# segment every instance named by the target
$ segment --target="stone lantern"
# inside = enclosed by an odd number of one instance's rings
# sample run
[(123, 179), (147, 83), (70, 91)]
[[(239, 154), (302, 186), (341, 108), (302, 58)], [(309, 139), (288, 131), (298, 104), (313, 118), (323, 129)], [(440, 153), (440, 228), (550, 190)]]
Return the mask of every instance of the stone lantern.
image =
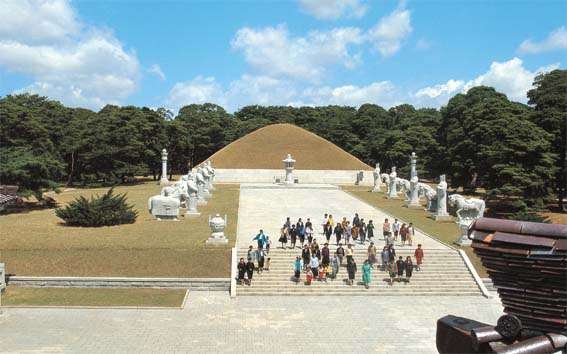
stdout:
[(206, 241), (206, 245), (224, 245), (228, 244), (228, 240), (224, 234), (224, 230), (227, 224), (227, 217), (225, 214), (224, 220), (218, 213), (213, 217), (209, 216), (209, 225), (212, 232), (210, 237)]
[(294, 180), (293, 175), (294, 165), (296, 161), (291, 156), (289, 153), (285, 159), (281, 161), (284, 163), (284, 166), (286, 174), (284, 183), (287, 184), (293, 184)]
[(169, 182), (167, 176), (167, 150), (164, 148), (162, 151), (161, 157), (162, 163), (162, 172), (160, 181), (160, 185), (167, 185)]

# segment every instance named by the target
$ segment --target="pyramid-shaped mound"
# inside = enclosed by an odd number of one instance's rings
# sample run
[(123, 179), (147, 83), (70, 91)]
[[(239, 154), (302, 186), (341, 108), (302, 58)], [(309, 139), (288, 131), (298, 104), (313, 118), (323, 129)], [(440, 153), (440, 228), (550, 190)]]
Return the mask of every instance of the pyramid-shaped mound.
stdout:
[(254, 131), (228, 145), (214, 154), (210, 157), (213, 167), (221, 169), (283, 169), (282, 161), (289, 153), (296, 161), (295, 168), (299, 170), (371, 170), (372, 168), (347, 152), (330, 142), (304, 129), (291, 124), (273, 124)]

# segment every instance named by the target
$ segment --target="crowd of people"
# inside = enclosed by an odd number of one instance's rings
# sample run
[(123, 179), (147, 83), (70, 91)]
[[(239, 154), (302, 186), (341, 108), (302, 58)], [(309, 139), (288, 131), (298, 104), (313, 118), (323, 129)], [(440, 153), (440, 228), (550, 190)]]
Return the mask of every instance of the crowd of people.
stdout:
[[(372, 219), (367, 222), (356, 213), (351, 222), (344, 217), (336, 223), (331, 214), (325, 214), (321, 225), (322, 247), (315, 236), (314, 226), (310, 218), (306, 218), (305, 223), (300, 217), (295, 224), (287, 217), (280, 231), (279, 241), (282, 249), (289, 249), (301, 248), (301, 255), (296, 257), (293, 263), (293, 280), (300, 284), (302, 272), (305, 277), (304, 284), (310, 285), (315, 281), (327, 282), (336, 280), (341, 267), (345, 266), (347, 275), (346, 284), (353, 286), (358, 269), (354, 256), (354, 243), (365, 245), (368, 241), (367, 256), (361, 268), (362, 274), (362, 284), (368, 289), (370, 285), (373, 270), (378, 269), (389, 274), (389, 285), (399, 282), (409, 283), (414, 270), (419, 271), (424, 257), (424, 252), (421, 244), (414, 250), (415, 265), (411, 256), (396, 258), (395, 243), (399, 240), (399, 246), (412, 245), (415, 232), (412, 222), (408, 224), (400, 223), (396, 218), (392, 224), (386, 217), (382, 225), (384, 245), (379, 255), (375, 242), (375, 226)], [(250, 285), (252, 281), (254, 270), (258, 272), (269, 271), (271, 260), (269, 256), (272, 240), (261, 230), (251, 240), (257, 242), (257, 249), (250, 245), (247, 256), (247, 262), (241, 257), (238, 267), (238, 281)], [(332, 255), (329, 246), (333, 234), (336, 248)]]

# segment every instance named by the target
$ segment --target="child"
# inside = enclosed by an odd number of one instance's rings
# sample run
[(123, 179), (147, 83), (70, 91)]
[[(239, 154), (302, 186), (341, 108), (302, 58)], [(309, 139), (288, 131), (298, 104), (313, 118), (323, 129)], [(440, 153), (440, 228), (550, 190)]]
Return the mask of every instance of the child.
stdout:
[(300, 279), (301, 267), (301, 260), (299, 256), (297, 256), (294, 263), (294, 274), (295, 282), (298, 283), (299, 283)]
[(271, 262), (271, 258), (269, 256), (265, 262), (264, 270), (269, 271), (270, 269)]
[(311, 285), (313, 278), (313, 273), (312, 273), (310, 268), (307, 268), (306, 274), (306, 278), (305, 285)]
[(317, 280), (327, 282), (326, 277), (326, 268), (321, 265), (319, 268), (319, 279)]

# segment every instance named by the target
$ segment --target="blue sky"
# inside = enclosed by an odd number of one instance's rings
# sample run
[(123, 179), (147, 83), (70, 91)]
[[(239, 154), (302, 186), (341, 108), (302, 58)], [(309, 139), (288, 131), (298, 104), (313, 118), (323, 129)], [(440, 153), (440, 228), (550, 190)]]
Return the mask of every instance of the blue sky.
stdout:
[(567, 1), (379, 1), (351, 0), (245, 1), (160, 1), (108, 0), (104, 1), (30, 0), (0, 0), (0, 95), (21, 92), (34, 92), (59, 100), (68, 105), (88, 107), (96, 110), (108, 103), (170, 108), (174, 111), (185, 104), (209, 102), (219, 103), (231, 112), (247, 104), (318, 105), (335, 104), (356, 106), (368, 102), (388, 107), (401, 103), (410, 103), (419, 106), (439, 107), (455, 94), (481, 84), (494, 86), (513, 100), (526, 102), (525, 94), (537, 73), (559, 67), (564, 68), (567, 49)]

